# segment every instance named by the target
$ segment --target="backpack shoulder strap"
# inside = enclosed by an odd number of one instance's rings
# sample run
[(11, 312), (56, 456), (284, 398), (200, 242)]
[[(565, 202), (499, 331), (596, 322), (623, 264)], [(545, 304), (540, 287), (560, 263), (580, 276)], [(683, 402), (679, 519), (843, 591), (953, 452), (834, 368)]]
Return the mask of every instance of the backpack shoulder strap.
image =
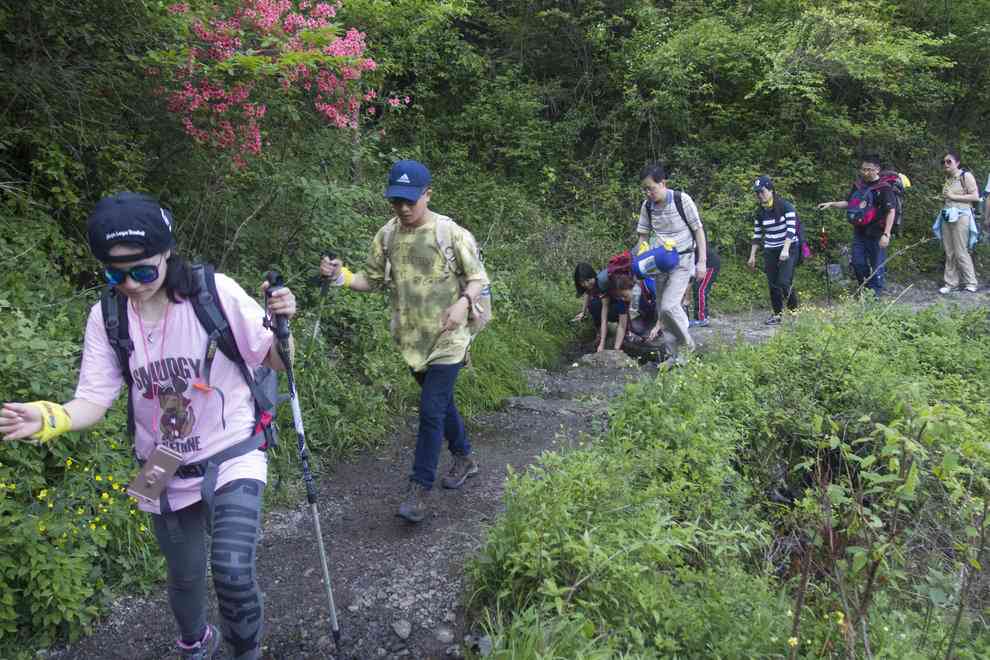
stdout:
[(134, 349), (134, 345), (129, 336), (129, 326), (126, 297), (118, 292), (114, 287), (108, 287), (101, 295), (100, 302), (104, 325), (109, 343), (115, 354), (123, 377), (127, 387), (127, 424), (128, 434), (133, 437), (135, 429), (132, 394), (133, 378), (129, 366), (130, 356)]
[(673, 190), (673, 197), (676, 209), (679, 215), (686, 225), (688, 224), (686, 214), (684, 208), (682, 197), (682, 191), (678, 190)]
[[(692, 244), (694, 245), (694, 250), (697, 251), (698, 244), (691, 229), (687, 219), (682, 198), (682, 191), (678, 190), (673, 190), (673, 197), (676, 209), (678, 213), (691, 235)], [(696, 260), (698, 259), (698, 255), (696, 253)]]
[(453, 241), (452, 236), (454, 228), (458, 225), (450, 218), (442, 215), (438, 215), (435, 226), (436, 240), (437, 247), (451, 271), (459, 276), (463, 274), (463, 269), (458, 262), (452, 243)]
[(216, 284), (214, 268), (208, 264), (195, 264), (191, 268), (197, 291), (190, 300), (197, 318), (208, 336), (208, 344), (203, 367), (204, 380), (209, 384), (209, 375), (217, 347), (232, 362), (237, 366), (252, 394), (258, 411), (270, 409), (274, 402), (259, 388), (254, 377), (240, 352), (231, 328), (220, 305)]
[(382, 248), (387, 261), (392, 248), (392, 245), (398, 224), (397, 218), (393, 217), (386, 223), (382, 229)]
[(385, 259), (384, 279), (387, 284), (391, 279), (391, 262), (390, 255), (398, 223), (397, 217), (393, 217), (382, 227), (382, 248)]

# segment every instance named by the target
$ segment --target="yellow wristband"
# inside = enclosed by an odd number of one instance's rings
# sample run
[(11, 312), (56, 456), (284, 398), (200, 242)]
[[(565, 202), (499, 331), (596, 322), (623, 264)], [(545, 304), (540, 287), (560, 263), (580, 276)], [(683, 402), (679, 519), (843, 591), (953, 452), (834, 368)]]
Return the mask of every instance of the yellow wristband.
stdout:
[(30, 437), (36, 440), (45, 443), (71, 430), (71, 419), (65, 408), (59, 404), (47, 401), (38, 401), (25, 404), (40, 410), (42, 417), (42, 429)]
[(336, 278), (333, 283), (336, 286), (345, 288), (349, 288), (354, 276), (352, 272), (346, 267), (342, 266)]

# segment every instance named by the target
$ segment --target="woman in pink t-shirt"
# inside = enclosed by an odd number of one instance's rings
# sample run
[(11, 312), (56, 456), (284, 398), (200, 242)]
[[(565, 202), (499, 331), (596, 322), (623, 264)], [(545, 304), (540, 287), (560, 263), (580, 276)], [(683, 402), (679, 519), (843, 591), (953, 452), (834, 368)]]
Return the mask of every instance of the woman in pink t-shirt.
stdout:
[[(171, 214), (151, 197), (133, 193), (121, 193), (100, 200), (88, 221), (89, 244), (95, 257), (104, 264), (106, 278), (126, 300), (128, 334), (133, 345), (126, 367), (130, 375), (135, 454), (142, 463), (165, 453), (181, 466), (157, 498), (139, 501), (139, 507), (151, 514), (155, 536), (167, 561), (169, 601), (180, 630), (179, 649), (184, 658), (207, 659), (214, 656), (223, 636), (206, 619), (206, 535), (213, 535), (212, 573), (226, 638), (236, 659), (260, 658), (263, 603), (256, 581), (255, 559), (267, 465), (257, 430), (254, 399), (239, 366), (218, 351), (210, 362), (205, 359), (209, 340), (189, 300), (200, 292), (191, 267), (175, 250)], [(73, 400), (63, 405), (51, 402), (5, 403), (0, 410), (0, 434), (6, 440), (30, 437), (44, 443), (65, 432), (85, 429), (101, 421), (127, 381), (108, 336), (100, 303), (95, 305), (88, 318), (79, 382)], [(264, 311), (235, 281), (218, 273), (215, 278), (217, 298), (245, 364), (252, 371), (261, 366), (284, 370), (270, 331), (263, 326)], [(267, 306), (270, 314), (292, 317), (296, 310), (294, 295), (287, 287), (272, 292)]]

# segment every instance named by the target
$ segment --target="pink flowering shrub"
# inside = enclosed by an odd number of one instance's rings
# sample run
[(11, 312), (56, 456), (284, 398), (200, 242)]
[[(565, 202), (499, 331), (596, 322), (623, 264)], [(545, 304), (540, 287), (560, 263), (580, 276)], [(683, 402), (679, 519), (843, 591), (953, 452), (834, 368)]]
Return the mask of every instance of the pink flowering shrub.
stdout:
[[(367, 86), (366, 74), (378, 68), (374, 60), (366, 56), (365, 34), (352, 28), (342, 33), (332, 21), (342, 3), (313, 2), (309, 0), (229, 0), (216, 3), (178, 2), (167, 7), (167, 13), (180, 23), (180, 33), (185, 35), (179, 49), (151, 52), (148, 73), (163, 80), (157, 92), (165, 98), (168, 110), (176, 114), (186, 133), (197, 142), (228, 154), (236, 167), (244, 166), (249, 157), (260, 155), (265, 143), (265, 120), (271, 116), (269, 108), (301, 98), (329, 122), (339, 128), (356, 128), (362, 104), (368, 107), (368, 117), (381, 115), (374, 105), (379, 95)], [(384, 102), (391, 108), (408, 106), (410, 98), (389, 97)]]

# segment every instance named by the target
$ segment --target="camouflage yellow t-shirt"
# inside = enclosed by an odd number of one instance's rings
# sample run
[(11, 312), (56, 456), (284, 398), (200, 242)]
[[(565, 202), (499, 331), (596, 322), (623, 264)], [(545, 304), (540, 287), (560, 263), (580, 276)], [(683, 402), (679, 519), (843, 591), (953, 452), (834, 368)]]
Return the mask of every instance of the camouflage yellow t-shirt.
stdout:
[[(386, 264), (384, 240), (384, 227), (378, 231), (373, 241), (365, 270), (367, 280), (375, 290), (389, 289), (392, 311), (391, 332), (405, 361), (415, 371), (424, 371), (429, 364), (456, 364), (464, 359), (471, 337), (467, 324), (453, 331), (441, 332), (441, 316), (444, 310), (456, 302), (461, 294), (458, 278), (439, 251), (436, 236), (437, 213), (429, 212), (425, 223), (411, 230), (399, 224), (392, 236), (389, 247), (390, 281), (386, 283), (385, 276)], [(451, 222), (450, 243), (465, 280), (479, 280), (487, 285), (488, 279), (483, 264), (478, 258), (474, 242), (469, 232)]]

